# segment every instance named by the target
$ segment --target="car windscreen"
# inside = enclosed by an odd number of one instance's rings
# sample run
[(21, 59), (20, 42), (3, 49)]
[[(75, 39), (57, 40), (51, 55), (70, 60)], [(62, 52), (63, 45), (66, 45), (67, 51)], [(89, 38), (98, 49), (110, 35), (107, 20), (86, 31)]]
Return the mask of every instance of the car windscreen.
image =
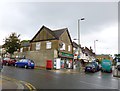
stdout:
[(10, 58), (4, 58), (4, 60), (10, 60)]
[(35, 62), (33, 60), (29, 60), (33, 63)]
[(107, 65), (111, 65), (111, 63), (109, 62), (103, 62), (103, 64)]

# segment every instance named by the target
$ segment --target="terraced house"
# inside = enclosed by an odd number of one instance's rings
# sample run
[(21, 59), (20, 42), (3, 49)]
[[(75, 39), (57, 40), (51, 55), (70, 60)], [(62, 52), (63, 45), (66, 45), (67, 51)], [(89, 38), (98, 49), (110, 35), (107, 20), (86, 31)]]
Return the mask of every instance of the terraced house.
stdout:
[(36, 66), (45, 67), (46, 67), (46, 61), (49, 60), (54, 60), (56, 58), (61, 58), (61, 63), (70, 62), (72, 63), (73, 57), (72, 42), (70, 35), (67, 28), (60, 29), (56, 30), (52, 30), (44, 26), (43, 25), (40, 29), (30, 41), (30, 51), (27, 51), (25, 54), (26, 58), (30, 58), (34, 60), (36, 65)]

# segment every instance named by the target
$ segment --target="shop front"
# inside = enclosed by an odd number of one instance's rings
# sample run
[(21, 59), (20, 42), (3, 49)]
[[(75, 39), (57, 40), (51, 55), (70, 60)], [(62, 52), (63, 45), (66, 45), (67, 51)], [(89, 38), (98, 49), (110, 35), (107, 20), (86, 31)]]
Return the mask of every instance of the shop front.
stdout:
[(61, 52), (60, 51), (58, 57), (61, 58), (61, 68), (64, 69), (64, 68), (68, 69), (72, 69), (73, 67), (73, 58), (74, 58), (73, 54), (72, 54)]

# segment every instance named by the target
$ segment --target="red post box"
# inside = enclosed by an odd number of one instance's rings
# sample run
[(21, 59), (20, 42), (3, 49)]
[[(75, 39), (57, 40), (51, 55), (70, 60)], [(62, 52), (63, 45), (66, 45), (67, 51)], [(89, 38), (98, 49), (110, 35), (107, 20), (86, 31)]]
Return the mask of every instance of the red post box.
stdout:
[(52, 69), (53, 67), (52, 60), (47, 60), (46, 63), (46, 69)]

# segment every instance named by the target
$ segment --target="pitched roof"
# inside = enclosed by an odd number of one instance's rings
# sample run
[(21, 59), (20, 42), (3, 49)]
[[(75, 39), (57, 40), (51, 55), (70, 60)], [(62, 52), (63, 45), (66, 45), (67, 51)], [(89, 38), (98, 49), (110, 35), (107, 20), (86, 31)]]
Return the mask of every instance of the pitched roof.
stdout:
[(22, 41), (21, 44), (22, 47), (29, 47), (30, 45), (29, 39), (28, 41)]
[(81, 48), (81, 45), (78, 45), (77, 43), (73, 41), (73, 43), (72, 41), (73, 47), (78, 48), (78, 47)]
[(66, 28), (62, 28), (64, 29), (54, 30), (53, 31), (53, 32), (56, 38), (59, 39), (59, 37), (68, 29)]
[(62, 34), (66, 31), (67, 31), (69, 37), (72, 44), (72, 41), (69, 33), (67, 28), (60, 29), (56, 30), (52, 30), (48, 28), (43, 25), (39, 31), (37, 33), (32, 39), (30, 42), (31, 42), (35, 39), (33, 38), (37, 38), (35, 37), (40, 33), (43, 28), (44, 28), (52, 35), (57, 39), (59, 39)]

